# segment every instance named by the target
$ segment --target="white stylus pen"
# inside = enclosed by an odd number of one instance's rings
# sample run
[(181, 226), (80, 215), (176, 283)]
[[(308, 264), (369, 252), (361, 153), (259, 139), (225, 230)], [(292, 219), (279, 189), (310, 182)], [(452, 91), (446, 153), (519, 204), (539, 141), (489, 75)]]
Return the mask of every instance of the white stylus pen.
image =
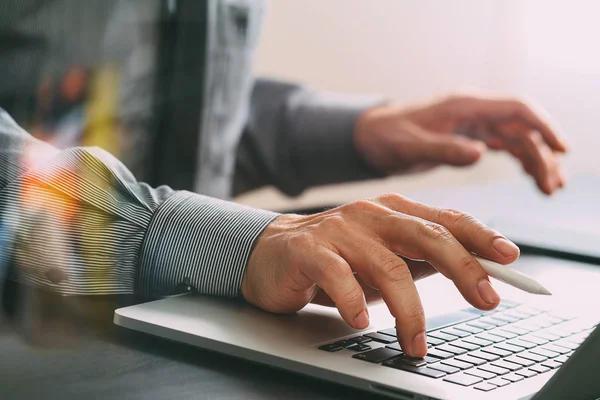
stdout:
[(476, 256), (473, 256), (479, 263), (489, 276), (493, 277), (498, 280), (529, 293), (543, 295), (551, 295), (552, 293), (541, 284), (532, 278), (507, 266)]

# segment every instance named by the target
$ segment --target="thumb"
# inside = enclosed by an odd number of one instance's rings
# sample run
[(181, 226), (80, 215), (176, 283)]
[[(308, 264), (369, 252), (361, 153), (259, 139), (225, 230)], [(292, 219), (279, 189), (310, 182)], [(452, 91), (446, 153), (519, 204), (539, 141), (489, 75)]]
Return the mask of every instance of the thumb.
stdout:
[(478, 161), (485, 152), (487, 148), (484, 142), (467, 138), (462, 136), (451, 134), (425, 132), (423, 143), (422, 154), (426, 161), (439, 164), (445, 164), (457, 166), (461, 166), (470, 165)]

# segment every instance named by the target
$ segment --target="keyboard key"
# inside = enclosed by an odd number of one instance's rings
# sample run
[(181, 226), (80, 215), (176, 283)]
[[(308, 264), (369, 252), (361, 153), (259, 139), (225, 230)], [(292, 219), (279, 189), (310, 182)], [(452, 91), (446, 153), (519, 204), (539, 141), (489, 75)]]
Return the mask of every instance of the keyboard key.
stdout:
[(444, 351), (451, 353), (455, 355), (459, 355), (467, 353), (468, 350), (467, 350), (463, 348), (454, 346), (450, 344), (446, 344), (438, 346), (434, 349)]
[(440, 331), (432, 331), (434, 332), (429, 332), (428, 331), (427, 336), (432, 337), (448, 342), (459, 339), (457, 338), (459, 337), (452, 335), (446, 334)]
[(495, 327), (495, 325), (489, 324), (487, 324), (478, 320), (477, 320), (475, 321), (474, 321), (466, 323), (466, 325), (486, 330), (494, 329)]
[(437, 363), (429, 366), (429, 368), (435, 369), (444, 372), (448, 374), (451, 374), (459, 372), (460, 370), (459, 368), (443, 364), (444, 363)]
[(506, 342), (514, 346), (517, 346), (526, 349), (530, 349), (535, 347), (536, 345), (537, 344), (519, 339), (513, 339), (515, 340), (510, 340)]
[(429, 356), (441, 359), (447, 359), (453, 357), (453, 354), (445, 351), (439, 350), (436, 348), (434, 348), (430, 350), (429, 349), (428, 354)]
[(518, 375), (522, 376), (526, 378), (532, 377), (538, 374), (536, 372), (529, 369), (524, 369), (522, 370), (516, 371), (515, 374)]
[(333, 344), (328, 344), (320, 346), (319, 349), (322, 350), (329, 352), (335, 352), (344, 349), (344, 346), (337, 343), (331, 343)]
[(543, 311), (539, 309), (533, 307), (525, 306), (520, 306), (515, 308), (515, 310), (519, 312), (527, 315), (531, 317), (532, 316), (538, 315), (542, 313)]
[(487, 362), (487, 361), (481, 358), (474, 357), (468, 354), (467, 355), (463, 355), (455, 357), (455, 360), (457, 360), (465, 362), (471, 364), (475, 366), (477, 365), (481, 365)]
[(547, 314), (550, 316), (565, 321), (573, 319), (576, 316), (569, 314), (568, 314), (558, 311), (552, 311)]
[(394, 337), (395, 339), (396, 335), (396, 328), (394, 327), (395, 328), (390, 328), (378, 331), (378, 333)]
[(484, 352), (494, 354), (500, 357), (505, 357), (510, 355), (513, 354), (512, 352), (491, 346), (487, 346), (489, 347), (482, 348), (481, 351)]
[(552, 327), (545, 330), (544, 331), (548, 333), (554, 335), (562, 337), (560, 338), (565, 338), (571, 336), (572, 332), (569, 330), (562, 329), (561, 327)]
[(490, 316), (486, 316), (479, 319), (479, 321), (487, 324), (497, 326), (497, 327), (502, 326), (508, 324), (504, 321), (495, 319), (494, 318)]
[(440, 362), (440, 360), (439, 358), (431, 357), (427, 355), (426, 356), (422, 358), (428, 363), (426, 364), (432, 364), (438, 362)]
[(553, 324), (558, 324), (563, 322), (565, 320), (561, 318), (554, 316), (550, 314), (544, 314), (544, 318), (545, 318)]
[(524, 377), (515, 373), (512, 373), (502, 376), (502, 380), (503, 379), (507, 380), (513, 383), (516, 382), (520, 381), (524, 379)]
[(409, 357), (405, 355), (402, 355), (402, 356), (395, 358), (394, 361), (401, 362), (417, 367), (425, 366), (428, 363), (422, 358), (415, 358)]
[(573, 343), (566, 339), (562, 339), (553, 343), (553, 345), (563, 347), (569, 350), (576, 350), (578, 347), (579, 349), (579, 344)]
[(352, 346), (355, 346), (356, 344), (355, 342), (348, 340), (343, 340), (333, 343), (336, 344), (343, 346), (343, 348), (348, 348)]
[(490, 372), (482, 370), (478, 368), (475, 368), (465, 371), (465, 374), (467, 374), (479, 377), (486, 380), (491, 379), (497, 376), (495, 373)]
[(472, 337), (465, 338), (460, 341), (465, 342), (480, 346), (481, 347), (487, 346), (493, 344), (494, 342), (480, 338), (476, 336), (472, 336)]
[(460, 340), (452, 342), (452, 346), (454, 346), (462, 348), (470, 351), (477, 350), (480, 346), (476, 344), (471, 343)]
[(480, 369), (487, 372), (493, 373), (497, 375), (503, 375), (507, 374), (512, 371), (508, 369), (500, 367), (495, 366), (490, 364), (486, 364), (479, 367), (479, 369)]
[[(490, 334), (486, 332), (475, 336), (477, 338), (493, 342), (494, 343), (496, 343), (504, 341), (504, 338), (494, 335), (490, 335)], [(466, 340), (471, 338), (468, 338), (462, 339), (466, 341), (468, 341)]]
[(560, 339), (562, 337), (561, 336), (547, 332), (548, 331), (539, 331), (531, 334), (533, 336), (540, 338), (545, 339), (548, 341), (555, 341)]
[(528, 367), (535, 364), (535, 362), (531, 360), (524, 358), (517, 356), (519, 355), (513, 355), (515, 356), (510, 356), (505, 358), (504, 360), (514, 363), (518, 364), (524, 367)]
[(536, 331), (537, 331), (543, 328), (543, 326), (537, 323), (532, 319), (528, 319), (530, 320), (523, 320), (517, 323), (514, 324), (519, 327), (527, 330), (531, 332)]
[(530, 317), (530, 315), (521, 312), (517, 309), (509, 309), (511, 310), (507, 310), (503, 313), (505, 314), (518, 319), (524, 319)]
[(488, 383), (492, 384), (498, 387), (502, 387), (507, 385), (511, 383), (509, 380), (507, 380), (497, 377), (499, 378), (495, 378), (488, 381)]
[(474, 389), (480, 390), (486, 392), (488, 392), (497, 388), (497, 386), (487, 383), (486, 384), (485, 382), (478, 385), (474, 386)]
[(371, 346), (370, 346), (366, 344), (355, 344), (355, 345), (348, 348), (350, 350), (356, 351), (357, 352), (361, 352), (369, 350), (371, 350)]
[(542, 365), (533, 365), (535, 366), (531, 366), (529, 369), (537, 373), (543, 373), (551, 370), (549, 368)]
[(445, 381), (457, 384), (463, 386), (470, 386), (483, 381), (483, 379), (472, 375), (468, 375), (463, 373), (459, 374), (457, 374), (446, 377), (444, 380)]
[(398, 342), (394, 342), (394, 343), (389, 344), (384, 347), (395, 350), (400, 352), (404, 352), (403, 351), (400, 346)]
[(364, 336), (356, 336), (358, 337), (354, 337), (347, 340), (353, 342), (362, 344), (371, 342), (372, 340), (371, 338)]
[(372, 332), (374, 333), (370, 333), (363, 335), (365, 336), (372, 339), (373, 340), (380, 343), (389, 344), (394, 342), (398, 342), (396, 338), (378, 333)]
[(519, 336), (525, 335), (525, 334), (529, 333), (529, 331), (525, 329), (521, 328), (517, 326), (512, 325), (508, 325), (503, 327), (502, 326), (502, 330), (513, 333)]
[(568, 338), (569, 341), (576, 344), (580, 345), (585, 341), (586, 337), (577, 335), (576, 336), (572, 336)]
[(509, 369), (511, 371), (515, 371), (523, 368), (523, 366), (519, 364), (510, 362), (505, 360), (498, 360), (493, 362), (490, 364), (497, 367)]
[(568, 359), (568, 356), (564, 355), (559, 355), (561, 356), (556, 357), (554, 360), (561, 363), (565, 363)]
[(539, 348), (547, 350), (561, 354), (565, 354), (569, 352), (571, 350), (564, 347), (555, 345), (553, 344), (547, 344)]
[(537, 363), (545, 361), (548, 358), (543, 356), (526, 351), (527, 352), (522, 352), (518, 354), (519, 357), (531, 360), (532, 361), (537, 362)]
[(538, 325), (542, 328), (547, 328), (555, 324), (550, 320), (552, 319), (547, 318), (546, 315), (542, 314), (542, 315), (537, 316), (528, 321)]
[(445, 341), (444, 340), (435, 338), (428, 335), (426, 340), (429, 345), (436, 346), (445, 343)]
[(485, 352), (480, 351), (482, 350), (478, 350), (473, 352), (468, 353), (468, 355), (486, 360), (487, 361), (494, 361), (500, 358), (498, 355), (493, 354)]
[(461, 370), (465, 370), (473, 367), (473, 364), (472, 364), (459, 360), (455, 358), (453, 359), (449, 359), (441, 361), (441, 364), (449, 365), (450, 366), (461, 369)]
[(392, 349), (385, 348), (385, 347), (374, 349), (366, 352), (355, 354), (351, 357), (373, 363), (380, 363), (394, 357), (401, 355), (402, 353)]
[(462, 338), (470, 335), (470, 333), (465, 331), (456, 329), (452, 327), (450, 328), (442, 329), (441, 332), (447, 334), (455, 336)]
[(483, 329), (472, 326), (469, 325), (465, 323), (466, 324), (461, 324), (454, 327), (455, 328), (463, 331), (468, 332), (472, 334), (475, 334), (483, 332)]
[(517, 353), (524, 350), (522, 347), (516, 346), (505, 342), (503, 343), (499, 343), (493, 346), (493, 347), (502, 349), (503, 350), (509, 351), (513, 353)]
[(500, 305), (503, 306), (510, 308), (517, 307), (521, 305), (521, 303), (514, 301), (506, 299), (502, 299)]
[(492, 335), (498, 336), (505, 339), (512, 339), (517, 337), (517, 334), (511, 332), (505, 331), (502, 329), (496, 329), (489, 332), (488, 333)]
[(549, 360), (547, 361), (542, 363), (541, 365), (552, 369), (556, 369), (563, 365), (562, 364), (562, 363), (551, 360)]
[(426, 367), (415, 367), (411, 365), (393, 359), (391, 360), (385, 361), (382, 365), (393, 368), (422, 375), (434, 378), (440, 378), (446, 375), (446, 373), (441, 371), (436, 370)]
[(532, 343), (536, 345), (541, 345), (545, 344), (549, 342), (549, 340), (542, 338), (538, 336), (531, 335), (527, 335), (520, 338), (518, 339)]
[(510, 315), (511, 314), (507, 314), (504, 312), (501, 312), (493, 314), (493, 318), (496, 319), (503, 321), (505, 321), (507, 323), (512, 323), (517, 321), (521, 319)]
[(463, 311), (456, 312), (450, 313), (428, 318), (426, 320), (426, 327), (428, 332), (434, 330), (469, 321), (477, 318), (477, 315), (469, 312)]
[(548, 350), (544, 349), (546, 348), (539, 347), (541, 348), (536, 348), (529, 350), (533, 353), (538, 354), (545, 357), (550, 358), (558, 357), (560, 354), (560, 353)]

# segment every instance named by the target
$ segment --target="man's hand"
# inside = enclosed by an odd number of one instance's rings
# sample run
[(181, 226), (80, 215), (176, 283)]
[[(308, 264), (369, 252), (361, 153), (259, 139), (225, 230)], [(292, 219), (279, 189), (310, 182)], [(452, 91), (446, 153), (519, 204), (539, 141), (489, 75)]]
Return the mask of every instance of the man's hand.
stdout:
[(544, 112), (518, 100), (489, 98), (477, 96), (452, 96), (440, 101), (407, 109), (396, 106), (383, 106), (367, 110), (357, 121), (354, 140), (357, 150), (366, 162), (382, 172), (393, 174), (434, 167), (443, 164), (459, 166), (470, 165), (478, 161), (487, 148), (507, 151), (519, 160), (527, 173), (534, 177), (540, 189), (549, 195), (565, 184), (565, 178), (561, 168), (558, 155), (566, 151), (566, 146)]
[(370, 200), (362, 200), (314, 215), (304, 216), (290, 214), (281, 216), (271, 223), (258, 238), (248, 263), (242, 286), (242, 294), (247, 301), (268, 311), (281, 313), (297, 311), (310, 302), (322, 289), (335, 304), (344, 320), (353, 327), (363, 329), (369, 325), (369, 318), (364, 289), (359, 282), (378, 291), (396, 320), (399, 342), (406, 353), (413, 356), (423, 356), (427, 352), (424, 313), (411, 273), (405, 261), (398, 254), (412, 260), (424, 260), (445, 276), (453, 281), (465, 299), (478, 308), (486, 310), (495, 308), (501, 299), (490, 284), (486, 274), (471, 253), (505, 264), (516, 261), (520, 250), (501, 235), (468, 215), (457, 211), (431, 207), (394, 194), (389, 194)]

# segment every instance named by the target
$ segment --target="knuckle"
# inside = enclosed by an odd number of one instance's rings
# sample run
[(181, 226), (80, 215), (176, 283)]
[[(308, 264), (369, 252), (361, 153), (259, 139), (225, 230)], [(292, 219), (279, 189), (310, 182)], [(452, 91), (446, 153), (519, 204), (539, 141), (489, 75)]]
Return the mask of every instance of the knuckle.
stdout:
[(451, 223), (455, 223), (459, 221), (465, 217), (466, 213), (460, 211), (455, 209), (447, 208), (449, 209), (439, 208), (438, 210), (439, 216), (440, 221), (443, 221)]
[(359, 288), (355, 287), (353, 287), (347, 291), (344, 295), (345, 301), (350, 304), (362, 303), (364, 297), (362, 292)]
[(459, 105), (463, 103), (468, 100), (471, 96), (465, 92), (456, 92), (446, 96), (442, 101), (442, 104), (444, 104), (452, 106)]
[(460, 273), (459, 271), (460, 276), (467, 276), (478, 277), (481, 273), (482, 269), (478, 262), (474, 258), (470, 256), (465, 256), (460, 262)]
[(442, 211), (443, 215), (442, 221), (447, 221), (448, 224), (457, 225), (463, 227), (478, 226), (482, 224), (473, 216), (467, 213), (458, 210), (452, 209), (446, 209)]
[(452, 238), (451, 234), (447, 228), (439, 224), (428, 221), (426, 221), (417, 225), (417, 238), (421, 240), (446, 241)]
[(353, 212), (359, 212), (370, 211), (376, 208), (377, 208), (376, 204), (369, 200), (363, 199), (352, 202), (348, 206), (348, 208)]
[(331, 228), (338, 229), (338, 230), (343, 228), (346, 226), (346, 222), (344, 218), (344, 217), (338, 214), (334, 214), (325, 217), (322, 223), (326, 226)]
[(340, 278), (349, 273), (349, 270), (341, 263), (337, 261), (332, 261), (323, 266), (323, 271), (325, 276), (329, 279), (335, 282), (339, 282)]
[(386, 193), (382, 195), (381, 195), (376, 198), (378, 202), (387, 203), (402, 203), (407, 201), (407, 198), (403, 196), (396, 193)]
[(531, 108), (528, 101), (527, 100), (522, 98), (517, 98), (519, 99), (514, 100), (515, 109), (516, 109), (518, 113), (527, 113), (531, 111)]
[(288, 244), (291, 248), (296, 250), (300, 249), (302, 250), (306, 250), (310, 248), (314, 245), (314, 239), (313, 235), (307, 232), (300, 232), (290, 236), (288, 239)]
[(397, 282), (405, 280), (407, 274), (403, 273), (406, 271), (406, 264), (399, 258), (396, 260), (390, 260), (381, 264), (379, 268), (379, 273), (386, 277), (389, 281), (393, 282)]
[(406, 306), (403, 312), (405, 319), (411, 321), (412, 324), (419, 323), (424, 323), (425, 319), (425, 313), (422, 306), (417, 303)]

